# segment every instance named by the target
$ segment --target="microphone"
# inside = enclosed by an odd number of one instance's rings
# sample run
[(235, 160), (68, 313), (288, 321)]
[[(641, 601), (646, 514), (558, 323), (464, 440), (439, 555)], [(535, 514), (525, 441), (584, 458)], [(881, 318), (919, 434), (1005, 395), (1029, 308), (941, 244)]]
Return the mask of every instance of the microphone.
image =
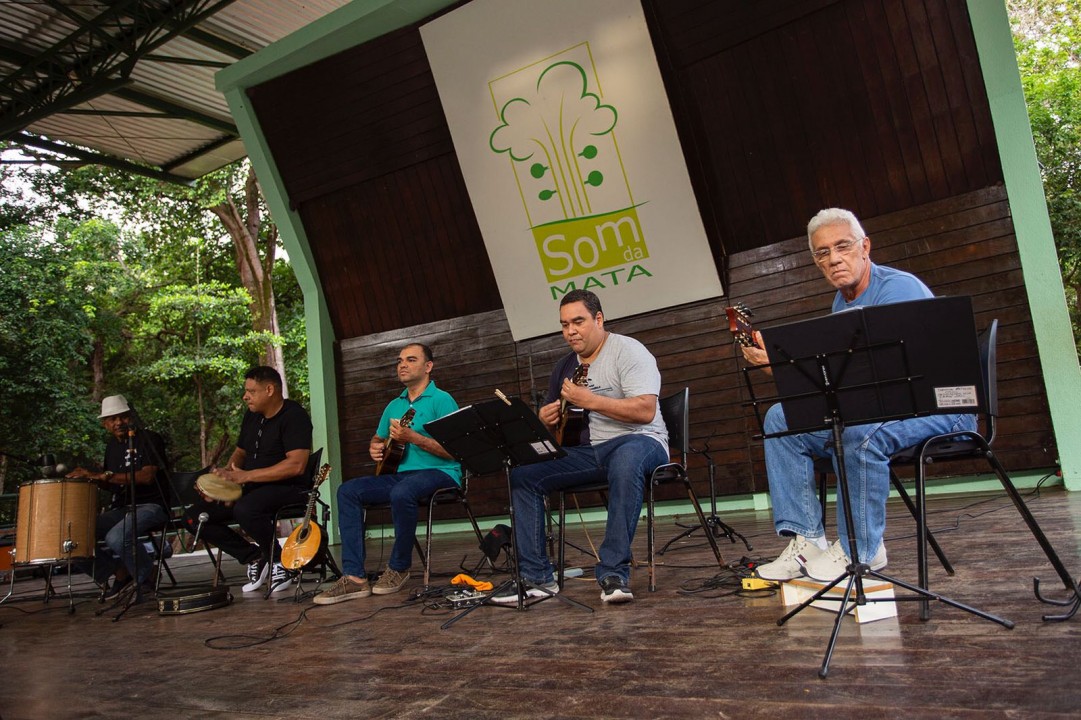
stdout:
[(198, 524), (196, 532), (194, 536), (193, 542), (188, 552), (190, 553), (194, 551), (197, 545), (200, 532), (203, 524), (209, 520), (209, 515), (205, 511), (198, 514)]
[(50, 453), (46, 453), (39, 456), (38, 461), (39, 469), (43, 478), (49, 478), (53, 476), (56, 471), (56, 464), (55, 455)]

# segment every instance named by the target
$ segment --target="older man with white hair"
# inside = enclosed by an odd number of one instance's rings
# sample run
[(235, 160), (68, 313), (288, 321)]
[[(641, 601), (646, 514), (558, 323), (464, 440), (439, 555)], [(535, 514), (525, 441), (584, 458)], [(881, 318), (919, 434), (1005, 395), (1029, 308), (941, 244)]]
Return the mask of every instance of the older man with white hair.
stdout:
[[(831, 431), (825, 430), (769, 438), (765, 442), (765, 456), (775, 528), (780, 535), (792, 538), (784, 551), (773, 561), (759, 566), (758, 575), (765, 579), (783, 581), (806, 575), (814, 580), (831, 581), (842, 575), (851, 562), (845, 514), (838, 509), (837, 518), (839, 540), (831, 545), (826, 542), (813, 464), (816, 457), (836, 460)], [(975, 429), (976, 417), (969, 414), (946, 414), (850, 426), (843, 430), (844, 460), (860, 562), (875, 570), (885, 567), (887, 559), (883, 538), (886, 520), (885, 507), (889, 492), (889, 456), (930, 436)], [(926, 285), (912, 274), (873, 263), (870, 258), (871, 243), (853, 212), (831, 207), (816, 214), (808, 223), (807, 232), (811, 257), (830, 285), (837, 290), (831, 310), (835, 313), (862, 306), (882, 305), (934, 297)], [(768, 409), (763, 428), (767, 436), (788, 431), (780, 403)], [(745, 359), (757, 365), (770, 362), (759, 337), (759, 347), (743, 348)]]
[(101, 472), (77, 467), (68, 474), (68, 478), (87, 478), (95, 481), (113, 493), (110, 506), (97, 517), (96, 537), (105, 547), (98, 546), (95, 551), (94, 579), (104, 587), (113, 573), (116, 578), (106, 597), (114, 596), (136, 579), (140, 583), (146, 583), (153, 569), (153, 563), (143, 543), (135, 543), (135, 556), (132, 551), (131, 473), (134, 469), (134, 520), (136, 529), (139, 533), (165, 525), (168, 519), (169, 485), (163, 466), (165, 450), (161, 436), (150, 430), (134, 428), (131, 408), (124, 395), (113, 395), (103, 399), (99, 418), (110, 435)]

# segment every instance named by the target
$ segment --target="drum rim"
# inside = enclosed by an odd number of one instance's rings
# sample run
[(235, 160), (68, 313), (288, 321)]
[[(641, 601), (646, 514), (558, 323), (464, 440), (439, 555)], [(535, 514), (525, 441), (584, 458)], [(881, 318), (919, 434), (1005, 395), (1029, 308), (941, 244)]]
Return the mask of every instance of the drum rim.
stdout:
[(40, 479), (27, 480), (19, 483), (18, 487), (21, 488), (25, 486), (29, 486), (38, 484), (59, 483), (77, 483), (82, 484), (84, 483), (93, 484), (97, 481), (89, 478), (38, 478)]

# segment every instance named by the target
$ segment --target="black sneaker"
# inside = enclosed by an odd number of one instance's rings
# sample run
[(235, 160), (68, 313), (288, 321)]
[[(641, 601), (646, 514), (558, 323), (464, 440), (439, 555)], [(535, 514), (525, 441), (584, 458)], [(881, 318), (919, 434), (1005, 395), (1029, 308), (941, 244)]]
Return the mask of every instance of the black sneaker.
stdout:
[(259, 589), (267, 579), (270, 569), (267, 560), (263, 558), (260, 558), (247, 564), (247, 577), (249, 582), (242, 587), (242, 592), (253, 592)]
[(109, 589), (103, 594), (102, 599), (106, 601), (114, 599), (129, 585), (132, 583), (132, 578), (129, 576), (122, 580), (115, 580)]
[(600, 585), (602, 590), (601, 595), (602, 601), (606, 603), (624, 603), (633, 601), (633, 593), (627, 584), (620, 577), (613, 575), (609, 575), (601, 580)]

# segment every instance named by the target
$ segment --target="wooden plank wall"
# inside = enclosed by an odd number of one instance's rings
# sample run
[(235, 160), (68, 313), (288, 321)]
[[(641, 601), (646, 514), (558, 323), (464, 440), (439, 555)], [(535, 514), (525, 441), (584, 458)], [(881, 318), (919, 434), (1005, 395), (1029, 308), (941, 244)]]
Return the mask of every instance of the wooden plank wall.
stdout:
[[(805, 252), (804, 223), (822, 206), (850, 207), (865, 220), (874, 242), (873, 259), (915, 271), (938, 293), (972, 294), (982, 326), (991, 316), (1001, 319), (1000, 364), (1004, 415), (1000, 445), (1010, 469), (1048, 467), (1055, 451), (990, 116), (966, 6), (956, 0), (776, 0), (767, 4), (718, 0), (641, 0), (713, 255), (730, 295), (756, 308), (759, 322), (770, 323), (818, 315), (829, 308), (830, 294)], [(419, 338), (434, 347), (437, 382), (464, 404), (488, 398), (496, 386), (530, 401), (543, 392), (550, 366), (564, 349), (553, 304), (553, 335), (513, 343), (416, 24), (247, 90), (310, 243), (339, 342), (341, 429), (346, 478), (371, 470), (366, 447), (385, 402), (399, 389), (390, 366), (402, 344)], [(693, 445), (710, 447), (721, 494), (764, 491), (766, 484), (740, 373), (719, 302), (703, 302), (628, 318), (611, 318), (610, 328), (642, 339), (659, 358), (666, 393), (691, 387)], [(479, 513), (503, 513), (507, 498), (502, 478), (481, 478), (473, 488)], [(706, 459), (695, 455), (690, 468), (701, 493), (706, 483)]]
[(1002, 180), (994, 134), (965, 3), (937, 0), (782, 0), (766, 3), (701, 2), (697, 0), (664, 0), (644, 3), (702, 212), (717, 256), (755, 248), (793, 235), (819, 208), (836, 205), (855, 209), (871, 218), (990, 185)]
[[(718, 0), (643, 0), (643, 6), (708, 238), (723, 280), (729, 255), (798, 235), (806, 218), (825, 205), (842, 205), (871, 218), (990, 186), (1002, 179), (966, 5), (952, 0), (778, 0), (764, 4)], [(324, 288), (337, 338), (349, 338), (500, 309), (501, 303), (418, 30), (412, 25), (247, 90), (292, 203), (302, 218)]]
[[(917, 273), (939, 295), (971, 295), (979, 330), (999, 318), (999, 388), (1002, 417), (996, 447), (1006, 467), (1013, 470), (1049, 467), (1056, 454), (1006, 195), (1002, 185), (864, 221), (875, 261)], [(400, 389), (390, 365), (402, 345), (415, 338), (433, 345), (437, 358), (436, 381), (462, 404), (488, 399), (496, 387), (534, 404), (544, 395), (549, 371), (567, 349), (559, 334), (513, 343), (502, 310), (342, 342), (342, 436), (349, 476), (371, 470), (366, 445), (385, 403)], [(611, 318), (606, 327), (638, 338), (657, 356), (663, 379), (662, 395), (691, 388), (691, 447), (708, 450), (715, 465), (716, 487), (720, 495), (763, 492), (768, 489), (754, 414), (742, 404), (749, 398), (737, 353), (727, 329), (722, 302), (700, 302), (629, 318)], [(755, 323), (764, 326), (828, 314), (833, 294), (809, 256), (804, 235), (733, 256), (730, 296), (755, 309)], [(470, 489), (477, 512), (484, 515), (506, 512), (506, 484), (501, 476), (476, 479)], [(702, 454), (691, 457), (690, 472), (700, 496), (708, 492), (707, 462)], [(949, 475), (987, 470), (974, 464), (966, 468), (948, 466)], [(682, 498), (678, 487), (662, 488), (660, 498)]]

